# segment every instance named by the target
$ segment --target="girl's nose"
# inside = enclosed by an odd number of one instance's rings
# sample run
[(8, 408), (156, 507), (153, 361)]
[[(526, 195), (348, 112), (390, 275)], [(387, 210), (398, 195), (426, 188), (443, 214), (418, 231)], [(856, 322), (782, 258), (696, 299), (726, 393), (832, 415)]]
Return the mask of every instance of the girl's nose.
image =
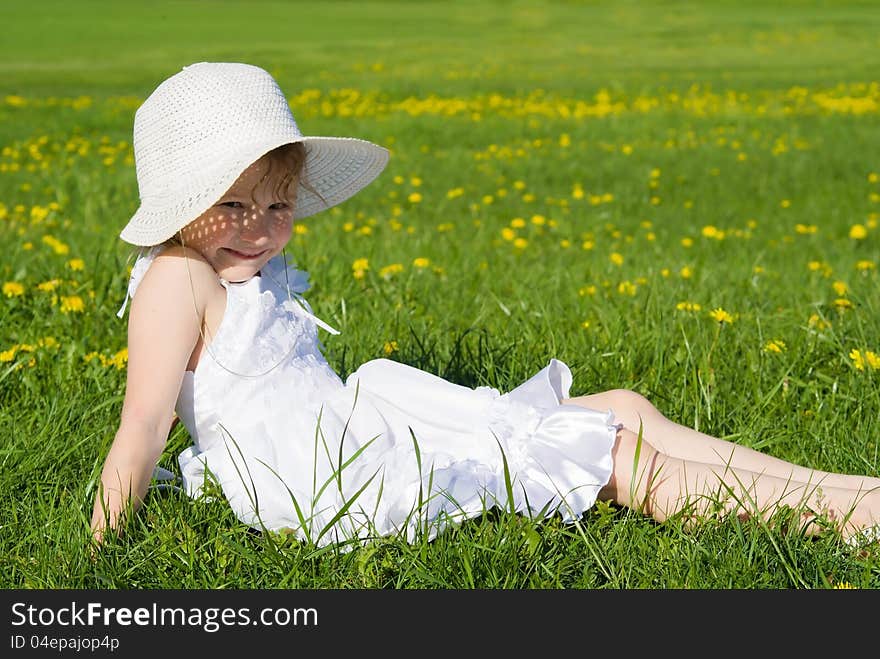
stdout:
[(266, 223), (266, 217), (265, 213), (255, 208), (250, 208), (245, 213), (240, 229), (240, 233), (241, 237), (255, 242), (267, 236)]

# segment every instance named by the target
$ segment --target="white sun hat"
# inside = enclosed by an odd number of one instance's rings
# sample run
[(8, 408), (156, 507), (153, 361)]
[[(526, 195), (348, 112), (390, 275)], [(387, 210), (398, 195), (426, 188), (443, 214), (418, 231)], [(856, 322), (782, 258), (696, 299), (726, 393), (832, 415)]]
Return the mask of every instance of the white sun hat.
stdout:
[(245, 169), (267, 152), (286, 144), (300, 142), (306, 149), (306, 160), (298, 188), (294, 218), (302, 218), (343, 202), (374, 180), (388, 163), (389, 150), (365, 140), (342, 137), (302, 136), (284, 94), (272, 76), (261, 68), (249, 64), (200, 62), (186, 67), (160, 84), (135, 112), (133, 141), (140, 206), (119, 236), (135, 246), (153, 246), (164, 242), (211, 207), (227, 191)]

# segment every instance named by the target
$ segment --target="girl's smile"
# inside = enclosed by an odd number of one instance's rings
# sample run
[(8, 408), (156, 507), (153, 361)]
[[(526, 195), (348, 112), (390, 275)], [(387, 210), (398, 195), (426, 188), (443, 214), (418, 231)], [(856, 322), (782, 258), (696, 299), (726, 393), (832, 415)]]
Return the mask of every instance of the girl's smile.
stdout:
[(236, 250), (225, 248), (220, 248), (236, 257), (247, 260), (252, 259), (256, 259), (265, 254), (266, 250), (263, 250), (254, 254), (246, 254)]

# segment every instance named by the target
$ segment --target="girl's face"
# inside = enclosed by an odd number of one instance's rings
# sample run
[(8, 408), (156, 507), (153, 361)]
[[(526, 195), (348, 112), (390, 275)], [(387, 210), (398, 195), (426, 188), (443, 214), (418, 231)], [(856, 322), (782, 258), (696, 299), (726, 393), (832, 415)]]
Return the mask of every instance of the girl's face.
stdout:
[[(213, 267), (220, 277), (230, 282), (238, 282), (250, 279), (273, 257), (279, 254), (291, 237), (295, 199), (280, 188), (281, 172), (271, 171), (269, 159), (264, 156), (244, 171), (226, 193), (209, 209), (181, 230), (182, 244), (198, 251)], [(295, 179), (289, 189), (296, 190)]]

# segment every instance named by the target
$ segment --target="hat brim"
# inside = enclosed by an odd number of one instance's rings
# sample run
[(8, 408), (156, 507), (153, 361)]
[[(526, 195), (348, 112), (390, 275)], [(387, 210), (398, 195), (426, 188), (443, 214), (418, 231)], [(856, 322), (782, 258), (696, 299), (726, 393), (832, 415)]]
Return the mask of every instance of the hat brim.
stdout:
[(372, 182), (386, 167), (390, 155), (387, 149), (365, 140), (345, 137), (304, 136), (293, 140), (249, 145), (220, 165), (203, 172), (193, 172), (186, 185), (192, 192), (182, 197), (176, 190), (168, 195), (174, 202), (160, 196), (142, 198), (140, 206), (120, 234), (121, 239), (136, 246), (152, 246), (165, 242), (211, 207), (233, 184), (245, 169), (268, 152), (286, 144), (302, 142), (306, 149), (306, 159), (298, 188), (294, 217), (298, 219), (310, 216), (339, 204), (348, 199)]

